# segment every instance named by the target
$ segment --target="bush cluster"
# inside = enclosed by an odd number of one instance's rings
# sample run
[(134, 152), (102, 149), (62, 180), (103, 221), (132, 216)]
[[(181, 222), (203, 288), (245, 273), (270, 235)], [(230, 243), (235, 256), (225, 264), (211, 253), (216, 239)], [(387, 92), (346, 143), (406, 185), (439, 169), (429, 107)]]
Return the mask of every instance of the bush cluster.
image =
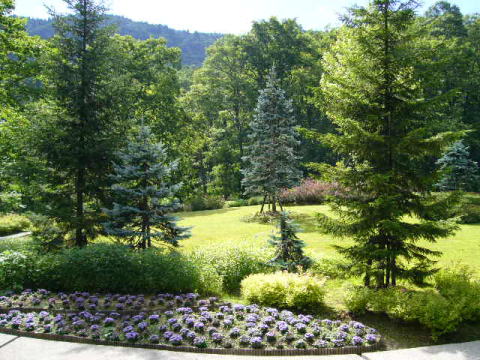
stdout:
[(279, 197), (281, 204), (295, 204), (299, 205), (318, 204), (322, 204), (328, 195), (335, 195), (338, 191), (338, 185), (311, 179), (304, 179), (300, 185), (291, 189), (286, 189), (281, 192)]
[(346, 303), (349, 310), (359, 314), (368, 311), (387, 314), (389, 317), (406, 321), (417, 321), (431, 330), (432, 336), (435, 340), (441, 335), (455, 331), (463, 321), (480, 320), (480, 282), (473, 280), (469, 274), (460, 269), (448, 269), (438, 273), (435, 277), (435, 285), (433, 289), (418, 291), (412, 291), (400, 288), (392, 288), (377, 290), (366, 288), (356, 288), (347, 296)]
[(241, 282), (241, 292), (243, 297), (249, 302), (267, 306), (293, 309), (302, 311), (307, 310), (314, 310), (324, 306), (324, 299), (325, 291), (324, 286), (325, 280), (321, 278), (308, 274), (297, 274), (285, 272), (277, 272), (270, 274), (255, 274), (248, 277)]
[(217, 294), (238, 291), (241, 280), (250, 274), (268, 271), (269, 267), (265, 263), (271, 255), (270, 250), (261, 250), (246, 246), (242, 247), (212, 247), (185, 254), (165, 249), (151, 249), (143, 251), (135, 251), (124, 245), (99, 243), (82, 248), (62, 249), (53, 253), (36, 252), (35, 247), (22, 246), (16, 249), (0, 252), (0, 289), (45, 288), (61, 291), (75, 291), (79, 289), (83, 291), (110, 292), (134, 292), (155, 293), (161, 291), (178, 293), (183, 292), (199, 292), (203, 294)]
[(184, 208), (185, 211), (198, 211), (209, 210), (222, 209), (225, 205), (225, 200), (221, 196), (205, 195), (199, 195), (190, 199), (185, 203)]
[(15, 214), (9, 214), (0, 216), (0, 236), (6, 236), (24, 231), (28, 230), (31, 225), (29, 219), (24, 216)]
[(261, 205), (263, 201), (263, 197), (262, 197), (256, 196), (258, 197), (252, 197), (248, 199), (237, 199), (231, 200), (227, 202), (229, 208), (230, 207), (239, 207), (248, 206)]
[(190, 260), (205, 274), (216, 274), (210, 276), (213, 278), (218, 275), (221, 283), (220, 287), (224, 292), (231, 293), (237, 292), (243, 279), (252, 274), (271, 271), (273, 269), (265, 263), (272, 257), (272, 249), (263, 248), (259, 248), (247, 245), (241, 246), (217, 246), (203, 247), (194, 251), (187, 255)]

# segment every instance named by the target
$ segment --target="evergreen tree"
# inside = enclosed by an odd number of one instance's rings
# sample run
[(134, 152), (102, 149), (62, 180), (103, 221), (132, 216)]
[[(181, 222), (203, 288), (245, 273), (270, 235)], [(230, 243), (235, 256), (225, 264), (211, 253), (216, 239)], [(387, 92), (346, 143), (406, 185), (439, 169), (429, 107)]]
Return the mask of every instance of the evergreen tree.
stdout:
[(470, 159), (469, 148), (460, 141), (455, 143), (447, 153), (441, 158), (437, 162), (441, 170), (446, 173), (437, 186), (440, 190), (448, 191), (457, 190), (470, 191), (474, 190), (478, 177), (478, 164), (474, 161)]
[(276, 248), (275, 257), (269, 262), (272, 264), (278, 266), (283, 270), (294, 272), (299, 268), (306, 269), (311, 265), (311, 259), (303, 254), (303, 250), (305, 243), (297, 237), (296, 233), (299, 232), (299, 228), (288, 215), (286, 212), (281, 212), (278, 226), (280, 234), (271, 236), (270, 244)]
[[(373, 278), (377, 287), (395, 286), (400, 278), (420, 283), (434, 271), (431, 257), (440, 254), (418, 244), (421, 239), (430, 242), (451, 235), (456, 227), (448, 220), (448, 206), (455, 194), (441, 200), (430, 192), (440, 175), (425, 165), (441, 155), (445, 148), (462, 136), (461, 132), (438, 132), (431, 128), (430, 122), (440, 101), (446, 101), (441, 97), (425, 99), (422, 93), (421, 80), (415, 76), (413, 65), (422, 60), (415, 51), (414, 34), (411, 30), (416, 5), (415, 1), (391, 0), (373, 0), (367, 8), (353, 8), (345, 19), (345, 26), (339, 31), (337, 41), (330, 51), (325, 55), (323, 63), (325, 72), (321, 81), (322, 91), (322, 106), (337, 128), (338, 134), (328, 134), (321, 139), (344, 159), (335, 166), (319, 166), (327, 180), (339, 183), (345, 190), (345, 194), (329, 199), (337, 218), (320, 216), (320, 223), (324, 231), (338, 237), (353, 237), (354, 245), (337, 247), (355, 266), (358, 273), (364, 276), (364, 284), (371, 287)], [(408, 217), (414, 217), (416, 221), (409, 221)]]
[(167, 164), (167, 154), (161, 143), (155, 143), (149, 127), (142, 126), (135, 142), (129, 142), (126, 150), (118, 154), (121, 163), (114, 165), (113, 190), (115, 202), (112, 210), (104, 210), (111, 220), (104, 224), (107, 233), (125, 239), (134, 247), (144, 249), (152, 246), (152, 241), (158, 240), (174, 246), (178, 246), (178, 241), (187, 237), (186, 229), (177, 226), (175, 217), (168, 215), (180, 207), (179, 203), (174, 197), (181, 184), (171, 185), (170, 180), (172, 173), (176, 168), (176, 162)]
[[(57, 198), (51, 197), (52, 214), (74, 231), (74, 241), (76, 246), (85, 246), (88, 238), (96, 235), (100, 205), (105, 199), (104, 189), (108, 187), (108, 176), (115, 151), (123, 141), (127, 125), (121, 116), (120, 97), (118, 93), (119, 84), (115, 81), (116, 77), (111, 41), (113, 29), (105, 25), (105, 8), (96, 0), (64, 0), (71, 13), (67, 17), (53, 13), (56, 36), (51, 40), (55, 50), (49, 58), (47, 84), (52, 91), (54, 103), (40, 108), (46, 113), (40, 115), (38, 127), (43, 129), (46, 134), (37, 140), (40, 154), (47, 160), (48, 167), (52, 172), (47, 189), (55, 188)], [(55, 109), (49, 112), (49, 108)]]
[(247, 147), (247, 154), (244, 158), (247, 168), (243, 170), (244, 177), (243, 181), (246, 195), (263, 195), (264, 199), (260, 212), (263, 212), (265, 203), (271, 204), (271, 211), (277, 212), (277, 202), (282, 210), (278, 195), (280, 190), (296, 185), (300, 180), (302, 175), (298, 167), (299, 158), (296, 154), (295, 148), (299, 145), (291, 101), (286, 99), (285, 93), (279, 86), (279, 82), (275, 74), (275, 70), (272, 70), (267, 81), (267, 87), (261, 91), (256, 109), (256, 113), (250, 124), (251, 133), (249, 137), (251, 141), (251, 145)]

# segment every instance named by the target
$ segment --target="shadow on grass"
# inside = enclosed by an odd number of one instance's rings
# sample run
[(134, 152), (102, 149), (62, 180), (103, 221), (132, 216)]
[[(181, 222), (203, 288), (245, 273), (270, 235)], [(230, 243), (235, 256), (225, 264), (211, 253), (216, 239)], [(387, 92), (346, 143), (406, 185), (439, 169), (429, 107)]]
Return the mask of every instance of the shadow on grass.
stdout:
[(238, 210), (238, 208), (222, 208), (224, 209), (207, 210), (197, 211), (185, 212), (181, 212), (174, 214), (177, 216), (182, 219), (185, 219), (197, 217), (202, 217), (214, 215), (222, 214)]

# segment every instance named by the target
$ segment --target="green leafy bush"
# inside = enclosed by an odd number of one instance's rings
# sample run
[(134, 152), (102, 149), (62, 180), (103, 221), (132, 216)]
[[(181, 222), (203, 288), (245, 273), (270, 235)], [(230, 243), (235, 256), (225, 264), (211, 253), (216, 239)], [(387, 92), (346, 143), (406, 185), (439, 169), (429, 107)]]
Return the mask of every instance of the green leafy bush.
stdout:
[(324, 286), (325, 280), (321, 278), (308, 274), (296, 274), (284, 272), (277, 272), (272, 274), (255, 274), (248, 277), (241, 282), (241, 292), (243, 297), (249, 302), (267, 306), (300, 310), (312, 310), (324, 306), (323, 302), (325, 293)]
[(313, 274), (324, 276), (334, 279), (347, 279), (353, 276), (352, 271), (350, 263), (346, 259), (332, 258), (321, 258), (317, 259), (313, 256), (313, 262), (309, 270)]
[(199, 195), (192, 198), (185, 203), (184, 209), (187, 211), (198, 211), (209, 210), (222, 209), (225, 205), (225, 201), (222, 197), (218, 196), (208, 195)]
[(188, 255), (188, 258), (200, 269), (202, 274), (216, 273), (221, 281), (221, 287), (224, 292), (231, 293), (235, 293), (239, 289), (241, 281), (246, 277), (252, 274), (271, 271), (271, 267), (266, 264), (268, 260), (272, 255), (271, 249), (259, 249), (252, 246), (245, 245), (241, 246), (220, 247), (216, 246), (208, 247), (196, 250)]
[(135, 292), (155, 293), (160, 291), (167, 292), (188, 292), (193, 291), (205, 294), (219, 294), (221, 290), (221, 277), (207, 268), (200, 268), (184, 255), (177, 252), (164, 249), (153, 249), (142, 251), (135, 251), (123, 245), (111, 244), (93, 244), (82, 248), (64, 249), (58, 252), (45, 254), (32, 251), (5, 251), (0, 254), (0, 289), (37, 288), (46, 288), (50, 290), (73, 291), (118, 292), (128, 293)]
[(419, 291), (411, 291), (400, 288), (393, 288), (376, 290), (363, 287), (353, 289), (346, 298), (346, 304), (349, 310), (356, 313), (361, 313), (368, 311), (386, 314), (392, 318), (408, 321), (417, 321), (431, 330), (434, 339), (441, 335), (454, 331), (463, 321), (476, 320), (480, 319), (480, 282), (471, 279), (469, 273), (458, 269), (448, 269), (439, 272), (435, 277), (435, 288)]
[(19, 215), (15, 214), (8, 214), (6, 215), (0, 216), (0, 236), (5, 236), (17, 233), (28, 230), (31, 225), (29, 219), (24, 216)]

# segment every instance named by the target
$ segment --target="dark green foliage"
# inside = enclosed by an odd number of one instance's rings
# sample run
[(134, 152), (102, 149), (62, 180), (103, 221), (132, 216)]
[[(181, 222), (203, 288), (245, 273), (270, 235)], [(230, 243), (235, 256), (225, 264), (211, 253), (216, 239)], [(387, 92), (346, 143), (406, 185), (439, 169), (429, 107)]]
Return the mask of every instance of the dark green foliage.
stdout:
[(157, 242), (178, 246), (178, 241), (187, 237), (186, 229), (176, 226), (176, 218), (170, 214), (181, 207), (175, 196), (181, 184), (171, 184), (172, 173), (176, 168), (176, 162), (168, 163), (166, 151), (161, 143), (156, 143), (149, 127), (142, 126), (135, 140), (129, 143), (125, 151), (118, 153), (119, 162), (114, 165), (114, 173), (112, 177), (114, 184), (112, 188), (114, 203), (113, 209), (105, 211), (110, 220), (104, 224), (107, 234), (118, 237), (127, 242), (134, 247), (143, 249), (148, 248)]
[[(125, 36), (131, 36), (140, 40), (145, 40), (151, 37), (156, 38), (161, 37), (166, 39), (170, 47), (178, 47), (182, 49), (182, 63), (188, 65), (201, 66), (205, 57), (205, 49), (224, 35), (220, 34), (195, 32), (191, 33), (189, 31), (175, 30), (163, 25), (155, 25), (144, 22), (133, 21), (121, 16), (109, 15), (107, 18), (107, 23), (116, 25), (118, 34)], [(27, 27), (28, 32), (32, 35), (38, 35), (45, 39), (51, 38), (54, 34), (52, 20), (47, 20), (28, 18)]]
[(113, 95), (118, 84), (113, 81), (116, 77), (110, 38), (114, 29), (105, 26), (105, 8), (95, 0), (64, 0), (73, 14), (65, 17), (53, 14), (56, 34), (51, 43), (56, 48), (48, 64), (49, 86), (56, 104), (40, 107), (43, 113), (34, 128), (39, 133), (31, 140), (38, 144), (36, 149), (39, 155), (47, 164), (49, 175), (47, 189), (52, 191), (46, 200), (50, 206), (50, 213), (75, 231), (74, 239), (77, 246), (84, 246), (89, 238), (94, 237), (98, 228), (98, 218), (100, 211), (99, 200), (103, 200), (105, 195), (103, 191), (107, 183), (111, 162), (125, 132), (126, 125), (122, 121), (121, 112), (112, 112), (113, 108), (120, 103), (120, 98)]
[[(337, 218), (320, 216), (320, 224), (324, 231), (338, 237), (351, 237), (355, 241), (353, 246), (337, 246), (338, 250), (349, 259), (363, 277), (366, 286), (384, 287), (397, 284), (397, 279), (405, 279), (419, 283), (435, 271), (431, 257), (440, 254), (419, 244), (420, 239), (432, 242), (451, 235), (455, 228), (454, 224), (445, 220), (450, 216), (447, 206), (455, 195), (439, 201), (431, 191), (438, 178), (438, 173), (429, 168), (428, 164), (443, 153), (444, 149), (462, 136), (462, 132), (438, 132), (427, 119), (435, 116), (436, 106), (446, 100), (443, 96), (426, 100), (413, 66), (421, 61), (413, 42), (414, 2), (399, 0), (375, 0), (366, 8), (352, 8), (346, 20), (346, 25), (340, 32), (336, 43), (324, 57), (324, 75), (321, 82), (322, 90), (321, 104), (336, 127), (338, 134), (329, 134), (321, 139), (344, 159), (334, 167), (326, 165), (317, 168), (324, 172), (325, 180), (338, 183), (346, 193), (329, 199)], [(407, 216), (415, 216), (415, 222), (407, 221)]]
[(437, 161), (441, 171), (443, 171), (444, 175), (440, 181), (436, 185), (440, 190), (447, 191), (457, 190), (468, 191), (476, 190), (478, 188), (477, 183), (479, 175), (479, 168), (477, 163), (470, 159), (469, 148), (461, 142), (456, 142), (444, 156)]
[(225, 205), (225, 200), (221, 196), (209, 195), (197, 195), (191, 199), (186, 202), (185, 207), (185, 211), (196, 211), (209, 210), (222, 209)]
[(269, 242), (275, 249), (275, 256), (269, 263), (283, 270), (291, 272), (296, 272), (299, 270), (306, 270), (312, 264), (312, 260), (303, 254), (303, 249), (305, 245), (304, 241), (300, 240), (296, 234), (299, 230), (299, 228), (285, 211), (280, 214), (278, 225), (278, 234), (272, 236)]
[(263, 212), (264, 204), (268, 203), (273, 212), (277, 212), (277, 202), (282, 207), (279, 201), (279, 194), (282, 189), (294, 186), (300, 181), (302, 174), (298, 167), (299, 158), (296, 153), (296, 148), (299, 144), (291, 101), (287, 100), (285, 92), (281, 88), (273, 68), (267, 80), (267, 87), (260, 92), (255, 116), (250, 125), (251, 132), (249, 136), (251, 144), (247, 149), (247, 154), (243, 159), (247, 165), (243, 171), (244, 177), (245, 195), (260, 195), (265, 197), (260, 212)]

